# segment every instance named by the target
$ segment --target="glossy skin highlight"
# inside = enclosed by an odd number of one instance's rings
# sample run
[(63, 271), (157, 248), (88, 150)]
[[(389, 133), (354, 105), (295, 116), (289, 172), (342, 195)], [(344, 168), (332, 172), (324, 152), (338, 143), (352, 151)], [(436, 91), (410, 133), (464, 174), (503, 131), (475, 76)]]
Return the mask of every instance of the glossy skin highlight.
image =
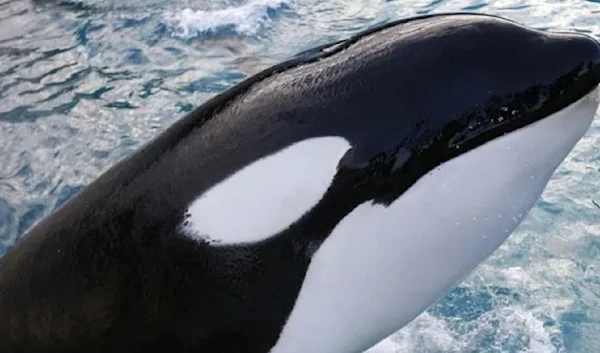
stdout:
[[(310, 266), (321, 249), (336, 250), (345, 232), (333, 234), (348, 216), (366, 204), (376, 206), (373, 218), (403, 202), (411, 188), (445, 162), (458, 161), (508, 133), (516, 133), (574, 105), (595, 88), (599, 81), (600, 47), (596, 41), (583, 35), (542, 33), (496, 17), (460, 14), (428, 16), (400, 21), (360, 34), (349, 40), (311, 50), (252, 77), (200, 106), (132, 155), (110, 169), (51, 216), (39, 223), (0, 261), (0, 351), (51, 353), (78, 352), (226, 352), (265, 353), (277, 346), (281, 337), (291, 337), (292, 347), (301, 347), (313, 338), (336, 348), (341, 341), (294, 328), (283, 330), (307, 281), (324, 273)], [(297, 219), (274, 234), (237, 235), (228, 245), (217, 246), (206, 239), (212, 234), (191, 235), (181, 230), (195, 201), (231, 176), (295, 144), (323, 137), (342, 138), (351, 148), (332, 167), (336, 172), (324, 194)], [(392, 322), (377, 332), (352, 343), (347, 349), (361, 349), (402, 321)], [(364, 253), (365, 268), (379, 269), (394, 258)], [(363, 300), (382, 305), (368, 312), (375, 313), (389, 305), (383, 296)], [(378, 234), (348, 234), (355, 238), (376, 242)], [(306, 188), (322, 188), (322, 181), (305, 178)], [(427, 214), (436, 223), (445, 220), (442, 212)], [(391, 268), (402, 273), (428, 270), (421, 268)], [(211, 217), (210, 206), (194, 217)], [(225, 218), (234, 223), (241, 214), (233, 212)], [(314, 304), (311, 292), (301, 300)], [(472, 160), (494, 160), (494, 154), (486, 153), (485, 158)], [(417, 225), (408, 219), (398, 226)], [(289, 353), (291, 349), (277, 348), (276, 353)], [(467, 267), (455, 270), (461, 275), (469, 271)], [(576, 142), (577, 138), (563, 135), (564, 140)], [(345, 264), (327, 255), (332, 264)], [(278, 196), (265, 190), (265, 198)]]

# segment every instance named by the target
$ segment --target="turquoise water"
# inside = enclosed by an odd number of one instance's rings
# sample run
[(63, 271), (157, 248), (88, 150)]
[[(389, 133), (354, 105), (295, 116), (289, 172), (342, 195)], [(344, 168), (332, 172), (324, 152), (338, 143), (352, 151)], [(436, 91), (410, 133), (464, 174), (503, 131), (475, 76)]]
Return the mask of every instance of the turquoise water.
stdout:
[[(51, 0), (33, 2), (0, 0), (0, 254), (16, 242), (26, 229), (67, 200), (106, 169), (205, 100), (255, 72), (307, 48), (344, 37), (378, 23), (417, 14), (454, 11), (475, 11), (502, 15), (537, 28), (549, 30), (577, 30), (600, 38), (600, 4), (584, 1), (502, 0), (498, 1), (268, 0), (153, 0), (137, 1), (89, 0), (84, 2)], [(600, 128), (600, 118), (553, 177), (544, 194), (517, 232), (459, 287), (407, 327), (389, 338), (372, 352), (581, 352), (600, 353)]]

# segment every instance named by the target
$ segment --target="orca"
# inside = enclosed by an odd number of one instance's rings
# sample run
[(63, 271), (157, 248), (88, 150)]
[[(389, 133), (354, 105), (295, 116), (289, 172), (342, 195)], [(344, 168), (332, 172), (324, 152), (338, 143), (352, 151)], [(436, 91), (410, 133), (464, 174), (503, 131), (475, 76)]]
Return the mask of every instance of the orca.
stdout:
[(409, 18), (378, 26), (345, 40), (311, 49), (257, 74), (209, 100), (110, 169), (48, 217), (36, 224), (0, 261), (0, 352), (63, 353), (67, 352), (348, 353), (364, 351), (414, 319), (459, 282), (509, 237), (540, 196), (553, 173), (588, 129), (597, 110), (600, 75), (600, 43), (583, 34), (542, 32), (496, 16), (455, 13)]

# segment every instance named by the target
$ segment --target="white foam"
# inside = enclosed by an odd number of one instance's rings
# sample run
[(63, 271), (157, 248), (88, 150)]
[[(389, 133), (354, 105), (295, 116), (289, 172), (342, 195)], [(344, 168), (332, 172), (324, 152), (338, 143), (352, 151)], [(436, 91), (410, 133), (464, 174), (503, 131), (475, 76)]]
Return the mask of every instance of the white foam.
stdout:
[(460, 352), (466, 347), (463, 340), (453, 331), (448, 322), (442, 319), (425, 312), (414, 321), (401, 330), (387, 338), (381, 343), (364, 352), (367, 353), (407, 353), (444, 352)]
[(461, 353), (481, 350), (498, 352), (529, 353), (552, 353), (563, 352), (551, 340), (556, 336), (558, 328), (544, 326), (544, 321), (541, 315), (520, 304), (505, 306), (500, 305), (471, 322), (459, 319), (436, 317), (427, 312), (421, 315), (414, 321), (396, 333), (390, 336), (364, 353)]
[(164, 18), (167, 24), (171, 26), (174, 35), (182, 37), (188, 37), (196, 35), (199, 33), (213, 33), (224, 28), (230, 27), (239, 34), (252, 35), (256, 34), (269, 20), (269, 11), (278, 9), (287, 3), (283, 0), (252, 0), (240, 6), (233, 6), (216, 10), (199, 10), (195, 11), (189, 8), (175, 13), (170, 12), (165, 14)]

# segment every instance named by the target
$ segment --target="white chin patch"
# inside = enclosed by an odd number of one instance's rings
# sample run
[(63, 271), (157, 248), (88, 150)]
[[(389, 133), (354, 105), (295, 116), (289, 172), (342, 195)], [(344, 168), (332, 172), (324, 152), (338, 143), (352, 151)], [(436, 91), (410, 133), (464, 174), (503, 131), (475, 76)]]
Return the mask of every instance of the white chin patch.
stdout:
[(223, 245), (256, 242), (269, 238), (293, 224), (319, 202), (331, 184), (336, 173), (339, 161), (351, 146), (349, 142), (340, 137), (317, 137), (297, 142), (275, 153), (250, 164), (211, 188), (190, 204), (182, 228), (183, 233), (191, 237), (204, 240), (214, 245)]

